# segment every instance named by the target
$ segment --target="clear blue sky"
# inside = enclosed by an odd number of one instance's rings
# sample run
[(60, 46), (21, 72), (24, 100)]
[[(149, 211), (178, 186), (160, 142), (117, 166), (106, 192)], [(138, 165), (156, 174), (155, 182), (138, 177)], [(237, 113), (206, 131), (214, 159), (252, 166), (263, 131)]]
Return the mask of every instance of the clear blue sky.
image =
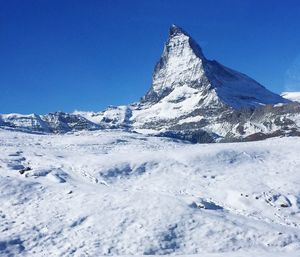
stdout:
[(18, 112), (23, 113), (45, 113), (59, 110), (69, 112), (75, 110), (101, 110), (110, 105), (126, 104), (138, 100), (149, 88), (154, 65), (159, 58), (166, 40), (169, 27), (173, 22), (188, 31), (200, 45), (208, 58), (217, 60), (225, 65), (247, 74), (277, 93), (286, 90), (300, 90), (300, 1), (294, 0), (222, 0), (188, 1), (160, 0), (34, 0), (0, 0), (0, 113)]

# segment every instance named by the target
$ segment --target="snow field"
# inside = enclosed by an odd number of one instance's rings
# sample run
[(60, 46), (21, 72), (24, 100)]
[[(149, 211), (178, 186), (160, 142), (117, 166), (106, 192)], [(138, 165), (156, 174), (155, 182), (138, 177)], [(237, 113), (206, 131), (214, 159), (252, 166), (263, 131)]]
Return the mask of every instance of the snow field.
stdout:
[(250, 256), (258, 251), (261, 256), (300, 256), (300, 186), (300, 160), (298, 156), (300, 149), (300, 138), (275, 138), (260, 142), (224, 144), (194, 145), (165, 138), (152, 137), (119, 131), (104, 131), (84, 132), (62, 135), (38, 135), (0, 130), (0, 256), (90, 256), (109, 255), (206, 254), (201, 256)]

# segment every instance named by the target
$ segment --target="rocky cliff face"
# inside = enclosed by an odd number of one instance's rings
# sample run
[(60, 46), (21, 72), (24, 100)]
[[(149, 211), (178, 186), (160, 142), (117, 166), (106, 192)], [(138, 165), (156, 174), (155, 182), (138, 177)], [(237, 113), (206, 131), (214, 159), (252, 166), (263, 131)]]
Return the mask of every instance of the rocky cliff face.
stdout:
[(257, 140), (269, 137), (287, 135), (299, 135), (300, 127), (300, 104), (291, 101), (271, 92), (254, 80), (243, 74), (226, 67), (216, 61), (207, 59), (204, 55), (201, 48), (189, 34), (179, 27), (172, 25), (161, 57), (154, 69), (152, 85), (140, 102), (126, 106), (110, 107), (105, 111), (96, 113), (80, 112), (69, 114), (59, 112), (41, 116), (35, 115), (0, 115), (0, 127), (52, 133), (65, 133), (70, 131), (100, 129), (124, 129), (147, 133), (184, 139), (194, 142), (226, 142), (252, 140)]

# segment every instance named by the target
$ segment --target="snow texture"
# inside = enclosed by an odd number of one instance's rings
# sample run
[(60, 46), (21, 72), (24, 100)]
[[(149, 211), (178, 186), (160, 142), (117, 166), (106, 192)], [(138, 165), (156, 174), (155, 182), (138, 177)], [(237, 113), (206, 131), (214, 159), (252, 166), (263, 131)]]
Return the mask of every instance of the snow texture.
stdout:
[(59, 135), (44, 135), (23, 133), (14, 131), (0, 130), (0, 256), (76, 256), (174, 254), (217, 257), (227, 256), (238, 257), (300, 256), (300, 158), (300, 138), (276, 138), (258, 142), (196, 145), (161, 137), (144, 136), (139, 134), (119, 131), (85, 131)]

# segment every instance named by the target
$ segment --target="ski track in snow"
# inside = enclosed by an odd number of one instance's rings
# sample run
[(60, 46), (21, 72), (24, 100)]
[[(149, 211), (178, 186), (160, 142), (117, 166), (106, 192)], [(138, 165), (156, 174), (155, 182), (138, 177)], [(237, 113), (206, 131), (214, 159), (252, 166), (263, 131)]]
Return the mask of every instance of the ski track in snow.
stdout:
[(38, 135), (0, 130), (0, 256), (90, 256), (109, 255), (206, 254), (200, 256), (243, 256), (300, 256), (300, 138), (275, 138), (264, 141), (244, 143), (194, 145), (165, 138), (152, 137), (119, 131), (78, 132), (73, 134), (59, 135)]

